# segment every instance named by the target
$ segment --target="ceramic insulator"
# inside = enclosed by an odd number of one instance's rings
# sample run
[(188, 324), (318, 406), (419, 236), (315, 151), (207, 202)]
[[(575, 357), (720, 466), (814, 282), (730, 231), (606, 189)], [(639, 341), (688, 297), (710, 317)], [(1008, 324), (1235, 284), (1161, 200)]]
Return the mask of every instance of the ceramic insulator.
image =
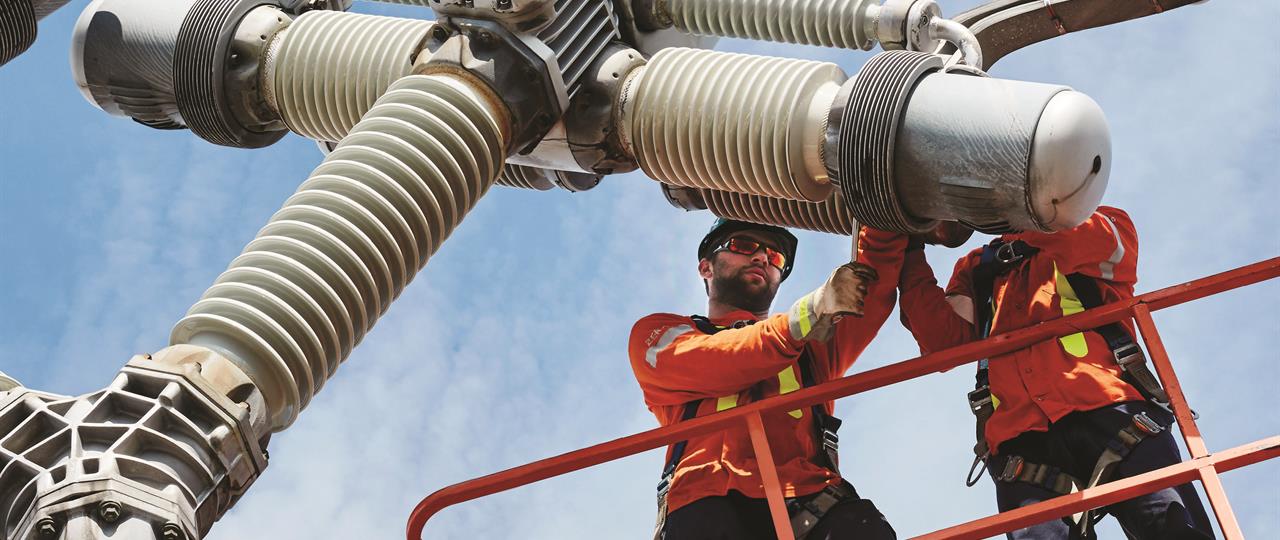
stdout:
[(667, 0), (665, 6), (674, 27), (688, 33), (853, 49), (869, 50), (875, 44), (875, 35), (869, 34), (866, 22), (868, 9), (879, 4), (874, 0)]
[(824, 201), (832, 191), (822, 156), (827, 118), (832, 100), (846, 75), (835, 64), (670, 47), (657, 53), (646, 66), (633, 70), (620, 97), (623, 144), (650, 177), (673, 185), (720, 190), (798, 200)]
[(291, 130), (308, 138), (331, 141), (340, 141), (392, 83), (410, 72), (414, 53), (434, 22), (321, 10), (315, 10), (303, 14), (278, 36), (268, 54), (264, 89), (267, 101)]
[(743, 221), (843, 235), (851, 235), (856, 221), (848, 211), (839, 190), (835, 190), (829, 198), (820, 202), (799, 201), (705, 189), (701, 193), (708, 210), (718, 216)]
[(409, 75), (395, 82), (259, 233), (173, 329), (171, 343), (200, 345), (214, 350), (238, 364), (264, 393), (274, 431), (286, 429), (334, 371), (499, 175), (510, 133), (499, 101), (491, 93), (451, 75)]

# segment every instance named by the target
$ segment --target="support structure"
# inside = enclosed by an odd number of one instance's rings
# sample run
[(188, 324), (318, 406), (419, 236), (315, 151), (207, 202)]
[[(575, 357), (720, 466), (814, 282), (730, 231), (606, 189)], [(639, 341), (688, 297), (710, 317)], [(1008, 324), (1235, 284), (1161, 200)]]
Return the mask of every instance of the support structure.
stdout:
[(1218, 521), (1227, 540), (1244, 540), (1217, 475), (1221, 473), (1280, 456), (1280, 434), (1231, 449), (1212, 453), (1208, 452), (1149, 313), (1223, 292), (1280, 277), (1280, 256), (1229, 271), (1102, 306), (1062, 318), (831, 381), (725, 411), (658, 428), (445, 487), (424, 498), (411, 513), (407, 525), (407, 540), (420, 540), (427, 521), (438, 512), (450, 506), (714, 432), (745, 422), (758, 456), (771, 514), (780, 539), (792, 538), (786, 510), (760, 417), (763, 412), (792, 410), (876, 389), (1027, 347), (1031, 344), (1134, 317), (1177, 417), (1179, 428), (1193, 456), (1188, 461), (924, 535), (920, 539), (977, 540), (1116, 502), (1194, 480), (1201, 480)]

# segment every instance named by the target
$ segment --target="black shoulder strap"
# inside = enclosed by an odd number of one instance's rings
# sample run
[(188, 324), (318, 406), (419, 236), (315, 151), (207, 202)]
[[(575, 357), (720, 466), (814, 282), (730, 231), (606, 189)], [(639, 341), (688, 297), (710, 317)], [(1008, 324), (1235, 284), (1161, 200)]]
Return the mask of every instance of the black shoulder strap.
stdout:
[[(816, 441), (822, 446), (819, 450), (819, 464), (832, 471), (838, 473), (838, 431), (843, 421), (832, 415), (826, 413), (822, 403), (815, 403), (811, 408), (816, 435)], [(807, 388), (815, 385), (816, 381), (813, 371), (814, 358), (807, 346), (803, 350), (799, 363), (802, 381), (802, 387)]]
[[(1103, 305), (1100, 289), (1095, 279), (1080, 273), (1073, 273), (1065, 276), (1085, 310), (1090, 309)], [(1125, 328), (1117, 322), (1095, 328), (1095, 331), (1103, 337), (1107, 343), (1110, 350), (1115, 351), (1135, 342)]]
[[(687, 446), (688, 440), (682, 440), (672, 445), (670, 457), (663, 469), (661, 480), (657, 490), (661, 493), (669, 487), (670, 482)], [(714, 334), (724, 329), (712, 323), (710, 319), (701, 315), (691, 315), (690, 318), (698, 330), (706, 334)], [(683, 422), (696, 417), (698, 408), (702, 400), (692, 400), (685, 404), (680, 421)]]

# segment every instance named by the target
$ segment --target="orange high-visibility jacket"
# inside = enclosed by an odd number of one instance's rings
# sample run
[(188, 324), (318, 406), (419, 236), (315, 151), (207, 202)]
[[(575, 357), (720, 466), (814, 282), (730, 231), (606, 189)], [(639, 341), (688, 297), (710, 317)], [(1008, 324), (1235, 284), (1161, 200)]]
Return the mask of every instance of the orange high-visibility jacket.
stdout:
[[(698, 417), (752, 402), (753, 386), (762, 398), (796, 391), (803, 385), (798, 360), (805, 342), (793, 338), (787, 314), (775, 314), (754, 324), (733, 328), (736, 321), (757, 321), (750, 312), (738, 311), (711, 322), (728, 328), (715, 334), (702, 334), (688, 315), (655, 314), (644, 317), (633, 326), (629, 342), (629, 358), (647, 405), (663, 427), (680, 421), (685, 404), (699, 399)], [(877, 269), (880, 279), (869, 287), (863, 318), (842, 318), (830, 342), (810, 344), (815, 384), (842, 376), (874, 336), (892, 310), (906, 239), (899, 234), (863, 229), (858, 260)], [(669, 512), (703, 497), (725, 495), (731, 489), (753, 498), (765, 498), (759, 470), (746, 426), (689, 440), (668, 494)], [(817, 464), (820, 446), (816, 440), (811, 408), (763, 414), (763, 421), (786, 498), (814, 493), (839, 480), (839, 476)], [(824, 404), (828, 413), (832, 412), (832, 402)]]
[[(1137, 235), (1131, 220), (1123, 210), (1103, 206), (1080, 226), (1053, 234), (1033, 232), (1003, 235), (1005, 242), (1020, 240), (1041, 250), (995, 280), (992, 288), (994, 301), (991, 335), (997, 335), (1084, 310), (1065, 275), (1080, 273), (1097, 280), (1104, 304), (1132, 297), (1136, 281)], [(1121, 373), (1105, 340), (1096, 332), (1090, 331), (1041, 342), (1024, 349), (989, 359), (989, 383), (996, 408), (984, 431), (993, 454), (999, 444), (1027, 431), (1047, 431), (1049, 424), (1074, 411), (1090, 410), (1118, 402), (1143, 399), (1138, 390), (1120, 379)], [(923, 354), (977, 340), (974, 323), (956, 312), (972, 317), (975, 305), (972, 272), (980, 261), (981, 247), (959, 260), (945, 293), (939, 287), (921, 249), (906, 254), (901, 280), (901, 317), (916, 338)], [(1132, 336), (1131, 322), (1124, 322)]]

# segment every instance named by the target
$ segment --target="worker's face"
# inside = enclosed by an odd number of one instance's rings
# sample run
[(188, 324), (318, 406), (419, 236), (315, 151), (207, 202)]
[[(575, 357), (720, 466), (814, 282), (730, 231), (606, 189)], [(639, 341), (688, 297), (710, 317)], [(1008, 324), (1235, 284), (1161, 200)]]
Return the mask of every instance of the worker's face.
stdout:
[[(700, 261), (699, 272), (708, 282), (708, 293), (712, 300), (753, 312), (768, 311), (781, 280), (781, 270), (769, 264), (764, 249), (760, 249), (748, 256), (723, 249)], [(753, 231), (741, 231), (732, 236), (751, 239), (774, 249), (779, 250), (776, 240), (767, 234)]]

